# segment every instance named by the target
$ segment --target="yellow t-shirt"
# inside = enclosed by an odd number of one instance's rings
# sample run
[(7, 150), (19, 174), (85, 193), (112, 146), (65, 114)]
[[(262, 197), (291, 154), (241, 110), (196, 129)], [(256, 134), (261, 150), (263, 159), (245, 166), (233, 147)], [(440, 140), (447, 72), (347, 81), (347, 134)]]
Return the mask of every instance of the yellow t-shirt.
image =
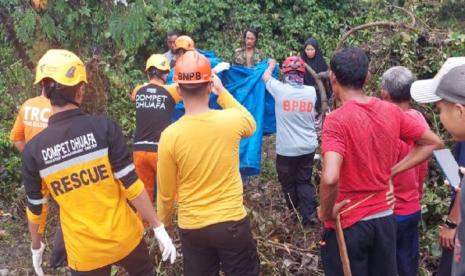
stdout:
[(178, 226), (184, 229), (197, 229), (214, 224), (229, 221), (236, 221), (245, 217), (246, 213), (243, 203), (243, 187), (239, 170), (239, 146), (241, 138), (250, 136), (254, 133), (256, 126), (255, 120), (249, 112), (228, 93), (225, 89), (218, 98), (218, 102), (224, 110), (212, 110), (196, 115), (186, 115), (163, 131), (159, 145), (157, 206), (159, 217), (165, 225), (171, 225), (175, 195), (178, 194)]

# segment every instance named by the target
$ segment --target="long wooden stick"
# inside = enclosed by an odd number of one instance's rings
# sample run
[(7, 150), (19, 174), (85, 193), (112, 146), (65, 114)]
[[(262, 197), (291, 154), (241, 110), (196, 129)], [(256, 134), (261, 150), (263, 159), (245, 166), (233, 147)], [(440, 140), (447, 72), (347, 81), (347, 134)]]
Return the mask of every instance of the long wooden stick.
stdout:
[(308, 64), (304, 63), (305, 68), (312, 76), (317, 84), (320, 95), (321, 105), (321, 112), (318, 119), (321, 123), (324, 119), (324, 115), (325, 116), (329, 108), (327, 96), (325, 87), (323, 81), (324, 79), (322, 75), (320, 75), (313, 70)]
[(348, 255), (347, 247), (346, 245), (341, 222), (341, 215), (355, 208), (368, 200), (374, 196), (376, 195), (374, 194), (370, 194), (370, 195), (361, 200), (347, 208), (338, 214), (336, 218), (336, 235), (340, 256), (341, 261), (343, 268), (344, 276), (351, 276), (350, 261)]
[(343, 231), (340, 219), (340, 214), (338, 214), (336, 218), (336, 234), (337, 242), (339, 250), (344, 276), (352, 276), (350, 265), (350, 261), (349, 259), (346, 245)]

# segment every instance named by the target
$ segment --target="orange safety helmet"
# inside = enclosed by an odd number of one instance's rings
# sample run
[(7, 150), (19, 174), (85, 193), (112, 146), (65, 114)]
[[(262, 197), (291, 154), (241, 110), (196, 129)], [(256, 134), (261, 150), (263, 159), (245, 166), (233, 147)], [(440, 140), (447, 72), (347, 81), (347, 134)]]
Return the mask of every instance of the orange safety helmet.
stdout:
[(206, 57), (199, 53), (195, 51), (187, 51), (184, 55), (177, 59), (175, 67), (174, 76), (174, 82), (181, 84), (193, 84), (209, 82), (212, 80), (212, 69), (209, 61)]
[(193, 40), (193, 39), (188, 36), (184, 35), (182, 35), (175, 40), (175, 51), (179, 49), (183, 49), (187, 51), (191, 51), (195, 50), (195, 44)]

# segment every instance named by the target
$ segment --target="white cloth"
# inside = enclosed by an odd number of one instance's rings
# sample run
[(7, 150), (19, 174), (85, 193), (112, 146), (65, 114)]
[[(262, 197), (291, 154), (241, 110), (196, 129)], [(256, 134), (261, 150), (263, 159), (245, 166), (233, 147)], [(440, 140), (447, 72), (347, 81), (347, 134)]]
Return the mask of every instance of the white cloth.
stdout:
[(221, 62), (219, 63), (213, 68), (214, 72), (218, 74), (219, 73), (225, 70), (229, 70), (230, 68), (230, 63), (226, 62)]
[(120, 3), (127, 7), (128, 5), (127, 0), (114, 0), (114, 5), (118, 5), (116, 4)]

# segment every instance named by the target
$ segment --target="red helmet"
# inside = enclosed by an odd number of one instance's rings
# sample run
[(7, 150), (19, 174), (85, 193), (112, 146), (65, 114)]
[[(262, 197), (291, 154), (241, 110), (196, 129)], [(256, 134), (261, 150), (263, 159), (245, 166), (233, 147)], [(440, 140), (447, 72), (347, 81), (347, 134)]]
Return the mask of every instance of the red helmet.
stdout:
[(295, 71), (305, 73), (304, 63), (303, 59), (297, 56), (291, 56), (287, 58), (286, 58), (283, 63), (282, 66), (282, 72), (285, 74), (290, 73), (288, 72)]

